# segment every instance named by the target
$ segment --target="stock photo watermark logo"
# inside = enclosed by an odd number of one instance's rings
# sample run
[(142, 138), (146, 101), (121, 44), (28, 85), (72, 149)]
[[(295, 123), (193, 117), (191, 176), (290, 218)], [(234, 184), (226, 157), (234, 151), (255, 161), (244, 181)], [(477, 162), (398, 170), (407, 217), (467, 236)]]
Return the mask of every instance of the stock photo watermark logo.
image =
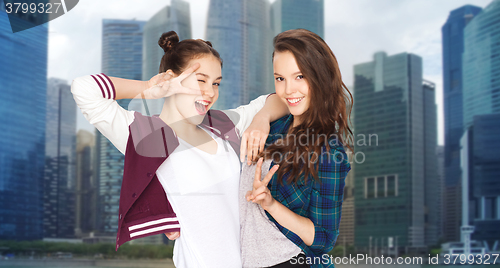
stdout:
[(19, 32), (28, 29), (41, 25), (57, 18), (65, 14), (75, 7), (80, 0), (8, 0), (3, 0), (4, 4), (2, 8), (7, 13), (11, 27), (13, 33)]

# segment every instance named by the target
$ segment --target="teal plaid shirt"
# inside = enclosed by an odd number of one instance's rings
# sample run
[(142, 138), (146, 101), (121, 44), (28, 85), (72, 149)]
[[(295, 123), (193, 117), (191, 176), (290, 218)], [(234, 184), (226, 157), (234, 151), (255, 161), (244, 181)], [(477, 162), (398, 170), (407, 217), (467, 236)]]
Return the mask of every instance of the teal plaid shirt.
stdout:
[[(315, 229), (315, 236), (312, 246), (307, 246), (299, 236), (277, 223), (269, 213), (266, 213), (270, 220), (275, 223), (279, 230), (289, 239), (302, 249), (305, 254), (311, 262), (316, 258), (316, 263), (310, 267), (334, 267), (328, 255), (322, 255), (331, 251), (336, 241), (339, 231), (345, 179), (351, 168), (347, 156), (342, 145), (338, 142), (336, 138), (330, 138), (328, 142), (330, 146), (330, 151), (326, 153), (326, 145), (322, 149), (322, 157), (319, 158), (318, 176), (320, 182), (315, 181), (311, 174), (305, 184), (303, 174), (296, 185), (287, 183), (287, 174), (283, 179), (283, 184), (279, 185), (277, 181), (277, 172), (272, 178), (268, 186), (273, 197), (278, 201), (297, 214), (308, 218), (314, 223)], [(270, 134), (266, 142), (268, 146), (286, 134), (293, 121), (293, 115), (288, 115), (271, 123)], [(275, 164), (272, 162), (271, 167)]]

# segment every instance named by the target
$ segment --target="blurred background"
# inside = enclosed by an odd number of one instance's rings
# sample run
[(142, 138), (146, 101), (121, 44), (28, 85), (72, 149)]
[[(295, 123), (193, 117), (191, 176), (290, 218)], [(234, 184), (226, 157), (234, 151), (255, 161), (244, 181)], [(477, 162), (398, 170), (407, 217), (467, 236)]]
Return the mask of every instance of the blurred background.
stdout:
[[(0, 260), (34, 259), (113, 258), (171, 258), (172, 244), (162, 235), (135, 240), (114, 252), (120, 188), (123, 170), (123, 156), (83, 118), (70, 93), (70, 83), (75, 77), (102, 72), (110, 76), (146, 80), (156, 75), (163, 52), (157, 44), (160, 34), (174, 29), (182, 39), (199, 38), (211, 41), (224, 61), (220, 96), (215, 108), (224, 109), (246, 104), (257, 96), (274, 91), (271, 59), (272, 39), (276, 34), (289, 29), (305, 28), (323, 37), (337, 57), (345, 84), (354, 97), (352, 124), (354, 131), (354, 152), (350, 152), (351, 170), (346, 181), (340, 231), (332, 256), (360, 253), (376, 256), (423, 256), (449, 253), (486, 255), (500, 253), (500, 14), (500, 0), (236, 0), (130, 0), (83, 0), (64, 15), (45, 24), (13, 34), (4, 3), (0, 0), (0, 113)], [(161, 101), (151, 107), (155, 114), (161, 110)], [(128, 100), (121, 100), (120, 104), (127, 108)]]

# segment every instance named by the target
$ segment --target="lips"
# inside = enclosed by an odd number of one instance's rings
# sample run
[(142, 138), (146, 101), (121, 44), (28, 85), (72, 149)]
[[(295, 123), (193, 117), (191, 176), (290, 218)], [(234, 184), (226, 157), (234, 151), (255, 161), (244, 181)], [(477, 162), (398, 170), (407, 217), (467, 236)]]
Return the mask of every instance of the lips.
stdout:
[(301, 97), (297, 98), (286, 98), (287, 101), (290, 106), (294, 106), (299, 105), (304, 98), (305, 97)]
[(195, 102), (195, 107), (197, 111), (200, 115), (203, 115), (207, 113), (208, 107), (211, 103), (210, 101), (204, 100), (198, 100), (196, 101)]

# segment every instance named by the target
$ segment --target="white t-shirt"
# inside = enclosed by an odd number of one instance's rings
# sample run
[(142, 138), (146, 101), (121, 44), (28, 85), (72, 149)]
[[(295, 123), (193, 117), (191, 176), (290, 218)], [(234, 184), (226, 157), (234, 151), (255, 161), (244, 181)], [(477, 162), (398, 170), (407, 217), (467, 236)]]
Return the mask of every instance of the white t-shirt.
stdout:
[(238, 157), (230, 145), (206, 130), (216, 141), (218, 146), (216, 154), (210, 154), (191, 145), (179, 138), (179, 145), (172, 154), (158, 169), (156, 173), (178, 218), (181, 228), (181, 235), (175, 242), (173, 259), (176, 267), (223, 268), (241, 267), (239, 215), (238, 196), (240, 166)]

